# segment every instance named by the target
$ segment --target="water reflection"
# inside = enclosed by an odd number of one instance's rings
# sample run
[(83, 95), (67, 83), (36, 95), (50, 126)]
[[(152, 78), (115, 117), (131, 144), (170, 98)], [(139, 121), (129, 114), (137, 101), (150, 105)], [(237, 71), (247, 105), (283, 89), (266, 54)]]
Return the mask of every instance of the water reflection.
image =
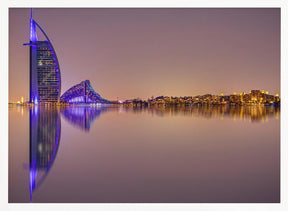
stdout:
[(214, 106), (203, 106), (199, 105), (193, 106), (163, 106), (159, 106), (147, 107), (136, 107), (126, 106), (122, 109), (128, 112), (132, 112), (136, 113), (147, 112), (153, 115), (162, 116), (160, 117), (167, 116), (172, 116), (181, 115), (195, 117), (203, 117), (208, 119), (213, 118), (223, 119), (225, 117), (231, 118), (234, 120), (238, 119), (241, 120), (249, 120), (252, 122), (268, 121), (270, 117), (274, 117), (278, 119), (280, 115), (280, 107), (278, 106), (225, 106), (227, 105), (219, 106), (220, 105)]
[(101, 112), (106, 111), (107, 111), (107, 107), (84, 106), (83, 106), (73, 106), (69, 107), (61, 108), (61, 115), (70, 123), (80, 129), (88, 132), (89, 131), (91, 126), (95, 120), (96, 119), (100, 116)]
[[(102, 107), (78, 106), (61, 108), (57, 107), (47, 107), (35, 106), (30, 109), (30, 156), (29, 177), (30, 201), (32, 201), (34, 191), (42, 184), (50, 170), (56, 157), (60, 142), (61, 122), (61, 116), (65, 118), (68, 122), (84, 131), (88, 132), (97, 118), (101, 115), (102, 112), (115, 111), (120, 114), (131, 113), (139, 114), (144, 113), (161, 117), (168, 116), (186, 116), (194, 118), (220, 119), (227, 118), (233, 120), (237, 119), (242, 120), (249, 120), (252, 122), (268, 121), (270, 117), (279, 118), (280, 114), (280, 107), (268, 106), (197, 106), (189, 107), (191, 106), (177, 107), (179, 106), (169, 107), (160, 106), (152, 107), (138, 107), (124, 106)], [(16, 110), (21, 114), (23, 111), (23, 107)]]
[(57, 152), (59, 147), (61, 126), (59, 111), (60, 110), (55, 107), (50, 108), (34, 106), (35, 107), (30, 108), (30, 153), (29, 180), (30, 196), (30, 200), (32, 203), (33, 193), (42, 183), (46, 177), (56, 157)]

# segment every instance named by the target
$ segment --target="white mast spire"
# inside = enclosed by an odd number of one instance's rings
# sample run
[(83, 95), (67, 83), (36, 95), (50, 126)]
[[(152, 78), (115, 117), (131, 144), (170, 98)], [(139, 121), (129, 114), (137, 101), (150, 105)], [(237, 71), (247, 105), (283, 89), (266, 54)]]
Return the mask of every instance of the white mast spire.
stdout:
[(33, 10), (31, 7), (31, 11), (30, 24), (30, 41), (33, 42), (37, 41), (38, 40), (37, 37), (35, 24), (33, 18)]

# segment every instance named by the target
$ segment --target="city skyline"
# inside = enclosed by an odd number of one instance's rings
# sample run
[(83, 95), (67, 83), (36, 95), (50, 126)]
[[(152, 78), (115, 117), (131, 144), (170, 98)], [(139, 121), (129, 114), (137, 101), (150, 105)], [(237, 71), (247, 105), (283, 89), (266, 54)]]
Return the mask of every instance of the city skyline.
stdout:
[[(240, 92), (256, 89), (266, 90), (273, 94), (280, 93), (280, 9), (115, 9), (94, 9), (34, 9), (34, 18), (44, 29), (54, 45), (61, 65), (62, 82), (61, 93), (63, 93), (73, 85), (88, 78), (93, 85), (94, 89), (105, 98), (111, 100), (119, 99), (144, 98), (163, 95), (172, 96), (192, 96), (210, 93), (214, 94)], [(29, 52), (22, 44), (28, 41), (30, 9), (14, 9), (9, 9), (9, 102), (29, 97)]]

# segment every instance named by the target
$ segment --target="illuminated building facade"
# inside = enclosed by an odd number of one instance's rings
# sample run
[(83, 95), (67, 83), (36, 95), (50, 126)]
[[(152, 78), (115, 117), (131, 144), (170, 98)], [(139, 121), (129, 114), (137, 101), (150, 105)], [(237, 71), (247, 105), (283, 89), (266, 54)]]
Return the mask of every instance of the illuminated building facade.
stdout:
[[(44, 31), (36, 22), (33, 18), (31, 9), (30, 28), (30, 42), (24, 45), (30, 46), (30, 103), (37, 104), (43, 102), (50, 102), (55, 103), (60, 101), (61, 83), (60, 66), (53, 46), (50, 40)], [(41, 31), (47, 40), (43, 41), (38, 41), (36, 30), (36, 26)]]
[(94, 90), (89, 80), (86, 80), (72, 87), (64, 93), (61, 97), (61, 102), (70, 103), (109, 103), (111, 102), (103, 98), (97, 93)]

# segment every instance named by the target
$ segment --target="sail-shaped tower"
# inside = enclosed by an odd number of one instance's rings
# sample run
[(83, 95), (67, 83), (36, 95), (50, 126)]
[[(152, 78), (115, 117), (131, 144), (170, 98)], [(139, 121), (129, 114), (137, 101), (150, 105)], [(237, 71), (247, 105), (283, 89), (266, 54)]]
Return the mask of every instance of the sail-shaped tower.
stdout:
[[(30, 46), (30, 103), (37, 104), (43, 102), (47, 102), (56, 103), (60, 101), (61, 89), (61, 78), (59, 62), (58, 61), (55, 50), (50, 40), (44, 31), (39, 25), (33, 18), (33, 11), (31, 8), (30, 29), (30, 42), (24, 45)], [(36, 29), (37, 28), (40, 30), (46, 39), (42, 41), (38, 40)]]

